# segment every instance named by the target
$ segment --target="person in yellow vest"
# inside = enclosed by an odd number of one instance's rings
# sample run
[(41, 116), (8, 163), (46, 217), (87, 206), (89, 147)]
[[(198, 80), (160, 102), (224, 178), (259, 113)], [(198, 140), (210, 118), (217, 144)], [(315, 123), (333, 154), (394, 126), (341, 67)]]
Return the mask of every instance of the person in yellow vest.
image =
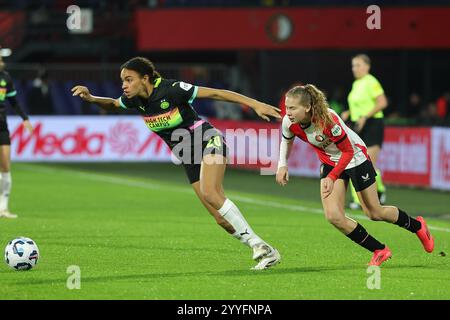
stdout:
[[(382, 146), (384, 135), (384, 115), (382, 110), (389, 106), (383, 89), (380, 83), (373, 75), (369, 73), (371, 65), (370, 58), (364, 54), (358, 54), (352, 58), (352, 70), (355, 80), (352, 85), (352, 89), (348, 96), (348, 100), (349, 110), (345, 111), (340, 115), (345, 122), (349, 117), (353, 124), (353, 128), (367, 145), (367, 151), (375, 168), (378, 156)], [(376, 178), (378, 195), (381, 203), (384, 204), (386, 200), (386, 189), (383, 183), (380, 171), (376, 169), (377, 174)], [(351, 184), (352, 200), (349, 207), (352, 209), (360, 209), (362, 204), (359, 200), (354, 188)]]

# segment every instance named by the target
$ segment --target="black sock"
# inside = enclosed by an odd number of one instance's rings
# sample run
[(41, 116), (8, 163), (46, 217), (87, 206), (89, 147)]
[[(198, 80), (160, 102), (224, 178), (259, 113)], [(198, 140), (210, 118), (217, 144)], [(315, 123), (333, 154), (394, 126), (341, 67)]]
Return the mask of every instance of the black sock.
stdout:
[(370, 235), (368, 233), (363, 226), (362, 226), (358, 223), (355, 229), (346, 236), (350, 238), (350, 239), (363, 247), (368, 250), (372, 252), (376, 251), (374, 250), (384, 249), (385, 245), (381, 243)]
[(413, 233), (416, 233), (421, 227), (421, 223), (415, 219), (409, 216), (403, 211), (400, 209), (398, 209), (399, 213), (398, 220), (394, 223), (397, 225), (408, 230)]

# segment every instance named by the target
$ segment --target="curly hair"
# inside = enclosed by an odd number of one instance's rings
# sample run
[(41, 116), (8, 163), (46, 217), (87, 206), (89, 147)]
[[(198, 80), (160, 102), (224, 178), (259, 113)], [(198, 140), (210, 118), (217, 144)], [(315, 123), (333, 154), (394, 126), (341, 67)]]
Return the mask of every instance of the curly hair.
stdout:
[(135, 57), (122, 64), (122, 65), (120, 69), (127, 69), (132, 70), (136, 72), (142, 77), (145, 75), (149, 75), (150, 82), (154, 82), (157, 78), (161, 77), (158, 71), (157, 72), (154, 65), (149, 59), (142, 57)]

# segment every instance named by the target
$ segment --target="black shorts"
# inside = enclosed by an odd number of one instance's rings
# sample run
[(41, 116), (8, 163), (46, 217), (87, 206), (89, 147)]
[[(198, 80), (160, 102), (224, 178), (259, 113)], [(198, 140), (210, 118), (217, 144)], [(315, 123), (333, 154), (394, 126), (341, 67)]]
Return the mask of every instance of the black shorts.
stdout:
[(369, 118), (366, 122), (361, 132), (357, 132), (354, 130), (355, 126), (355, 123), (352, 123), (353, 129), (361, 138), (365, 143), (367, 147), (375, 146), (377, 145), (381, 147), (383, 143), (384, 137), (384, 118)]
[(10, 135), (6, 119), (6, 114), (2, 112), (0, 112), (0, 145), (10, 145), (11, 143), (10, 139)]
[[(209, 154), (222, 155), (226, 160), (228, 153), (228, 148), (222, 135), (221, 132), (216, 129), (208, 123), (206, 122), (190, 132), (190, 138), (187, 144), (182, 142), (172, 148), (173, 154), (182, 162), (190, 184), (192, 184), (200, 180), (200, 175), (201, 163), (204, 156)], [(186, 149), (190, 154), (186, 154)]]
[[(337, 179), (343, 179), (347, 184), (350, 178), (355, 189), (355, 191), (359, 192), (369, 187), (376, 182), (375, 178), (377, 174), (373, 166), (371, 161), (367, 160), (359, 165), (353, 168), (344, 170), (344, 172)], [(332, 171), (334, 167), (330, 165), (326, 164), (322, 164), (320, 170), (320, 177), (324, 178)]]

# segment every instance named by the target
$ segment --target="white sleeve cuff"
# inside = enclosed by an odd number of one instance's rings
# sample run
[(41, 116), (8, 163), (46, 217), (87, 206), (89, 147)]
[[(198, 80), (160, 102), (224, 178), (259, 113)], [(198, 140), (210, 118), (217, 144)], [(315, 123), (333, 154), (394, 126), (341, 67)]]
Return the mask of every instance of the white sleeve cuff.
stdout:
[(288, 141), (284, 138), (281, 139), (280, 148), (280, 152), (278, 164), (278, 168), (285, 167), (283, 166), (288, 166), (288, 158), (287, 160), (288, 154)]

